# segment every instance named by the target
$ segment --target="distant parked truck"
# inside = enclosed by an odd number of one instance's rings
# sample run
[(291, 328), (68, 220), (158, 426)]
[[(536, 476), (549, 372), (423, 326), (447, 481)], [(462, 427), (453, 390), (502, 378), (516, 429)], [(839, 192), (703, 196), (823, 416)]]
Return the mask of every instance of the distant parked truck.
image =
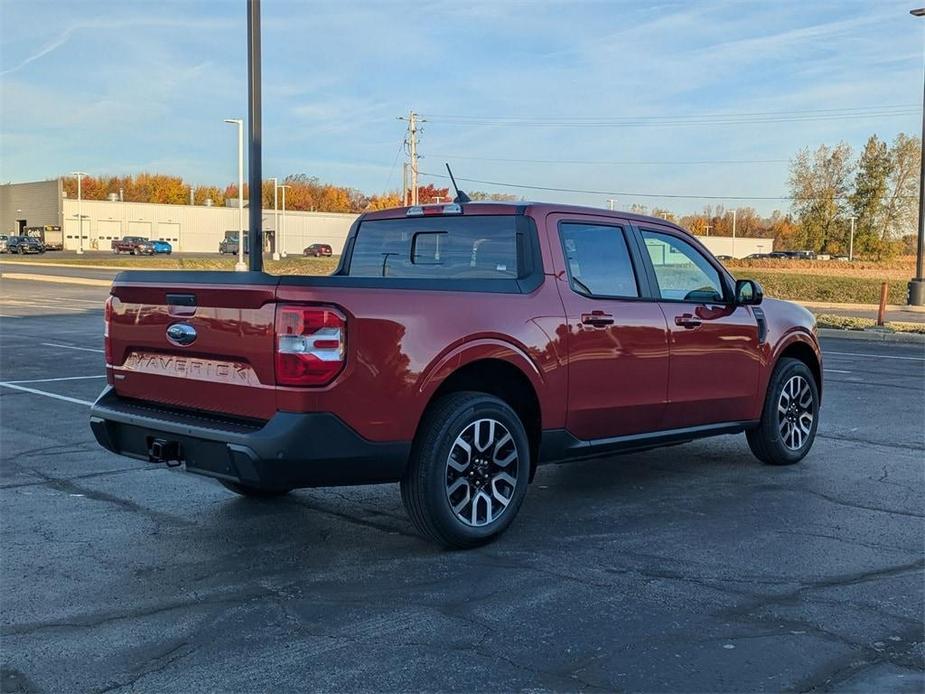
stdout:
[[(239, 231), (226, 231), (224, 239), (219, 244), (218, 252), (221, 254), (227, 254), (238, 255)], [(249, 254), (249, 240), (246, 230), (244, 236), (244, 253)]]
[(136, 236), (125, 236), (121, 239), (114, 239), (111, 243), (111, 249), (114, 254), (128, 253), (132, 255), (140, 254), (144, 252), (150, 252), (150, 244), (147, 238)]
[(61, 227), (56, 225), (45, 225), (41, 226), (26, 227), (23, 234), (28, 237), (37, 238), (43, 245), (46, 250), (63, 250), (63, 233)]

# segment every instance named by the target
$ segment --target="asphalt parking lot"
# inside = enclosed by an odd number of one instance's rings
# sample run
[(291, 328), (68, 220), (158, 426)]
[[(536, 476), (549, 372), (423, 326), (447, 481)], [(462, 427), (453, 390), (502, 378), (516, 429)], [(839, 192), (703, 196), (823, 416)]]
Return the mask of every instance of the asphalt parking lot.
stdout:
[(214, 482), (108, 454), (97, 446), (88, 428), (88, 406), (102, 387), (102, 287), (3, 279), (0, 301), (0, 492), (2, 691), (149, 691), (431, 690), (828, 691), (921, 691), (925, 685), (923, 618), (925, 499), (925, 347), (844, 340), (825, 340), (825, 386), (819, 439), (804, 464), (790, 468), (766, 467), (751, 457), (743, 436), (729, 436), (662, 450), (541, 469), (516, 522), (500, 542), (469, 552), (443, 552), (417, 537), (403, 513), (396, 485), (303, 490), (275, 502), (238, 499)]

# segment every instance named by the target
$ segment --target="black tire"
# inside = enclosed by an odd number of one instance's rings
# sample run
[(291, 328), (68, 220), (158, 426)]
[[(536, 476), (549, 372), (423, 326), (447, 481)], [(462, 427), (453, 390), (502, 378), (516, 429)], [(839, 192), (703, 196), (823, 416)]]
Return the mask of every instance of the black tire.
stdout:
[[(524, 427), (516, 413), (505, 402), (491, 395), (473, 392), (459, 392), (447, 395), (432, 405), (425, 414), (415, 441), (407, 469), (401, 481), (401, 496), (407, 512), (415, 528), (423, 535), (446, 547), (461, 549), (479, 546), (498, 537), (513, 521), (525, 496), (530, 472), (530, 447)], [(471, 456), (464, 468), (468, 473), (450, 469), (450, 455), (458, 456), (457, 440), (472, 430), (477, 434), (485, 420), (494, 421), (488, 425), (491, 438), (482, 452), (485, 458), (473, 460)], [(472, 498), (473, 485), (479, 485), (468, 512), (477, 522), (472, 524), (460, 518), (451, 506), (449, 487), (451, 475), (453, 485), (463, 479), (466, 500)], [(513, 485), (506, 481), (498, 483), (509, 495), (493, 520), (495, 503), (501, 503), (504, 497), (495, 485), (501, 472), (514, 479)], [(502, 450), (516, 454), (516, 459), (499, 465), (496, 459)], [(479, 497), (487, 500), (485, 518), (478, 517)], [(502, 444), (505, 428), (511, 440)], [(477, 472), (481, 477), (470, 480)]]
[(249, 486), (240, 483), (222, 480), (218, 480), (220, 484), (229, 490), (239, 495), (251, 498), (274, 498), (283, 496), (289, 493), (291, 489), (266, 488)]
[[(773, 465), (792, 465), (803, 459), (812, 447), (818, 426), (819, 418), (819, 398), (818, 385), (810, 369), (800, 359), (784, 358), (777, 363), (769, 383), (760, 422), (758, 426), (745, 432), (751, 452), (762, 462)], [(795, 378), (802, 378), (808, 388), (811, 398), (811, 402), (807, 410), (812, 416), (812, 420), (808, 427), (808, 433), (801, 433), (800, 445), (794, 446), (796, 439), (785, 440), (786, 434), (781, 431), (783, 427), (786, 431), (787, 423), (780, 419), (781, 415), (787, 418), (786, 412), (782, 413), (779, 408), (784, 388)], [(792, 425), (799, 426), (800, 421), (794, 421)]]

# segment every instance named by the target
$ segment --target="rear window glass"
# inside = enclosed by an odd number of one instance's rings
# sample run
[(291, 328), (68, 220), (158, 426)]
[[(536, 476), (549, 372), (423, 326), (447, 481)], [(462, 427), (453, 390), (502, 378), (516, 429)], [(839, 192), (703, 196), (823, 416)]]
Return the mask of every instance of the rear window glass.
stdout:
[(356, 277), (439, 278), (446, 279), (509, 279), (519, 277), (516, 216), (435, 216), (372, 221), (364, 221), (358, 229), (347, 274)]

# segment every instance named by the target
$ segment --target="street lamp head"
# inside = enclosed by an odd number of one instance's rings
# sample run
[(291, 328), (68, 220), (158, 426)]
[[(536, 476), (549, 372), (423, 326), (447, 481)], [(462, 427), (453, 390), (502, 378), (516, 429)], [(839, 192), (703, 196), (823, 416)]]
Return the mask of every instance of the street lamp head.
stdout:
[(244, 120), (240, 119), (224, 119), (225, 124), (226, 123), (238, 125), (242, 125)]
[(925, 17), (925, 7), (921, 8), (910, 10), (910, 14), (914, 16), (921, 17)]

